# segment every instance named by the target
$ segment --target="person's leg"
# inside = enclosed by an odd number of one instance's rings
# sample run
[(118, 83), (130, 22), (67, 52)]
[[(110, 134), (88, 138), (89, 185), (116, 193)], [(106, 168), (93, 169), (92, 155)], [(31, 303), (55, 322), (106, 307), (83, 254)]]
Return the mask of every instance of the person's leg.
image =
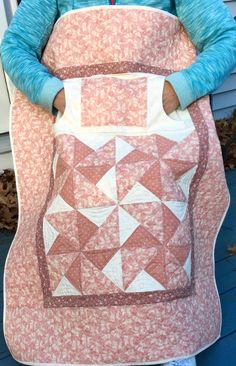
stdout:
[(169, 363), (164, 363), (163, 366), (196, 366), (196, 361), (195, 357), (191, 357), (189, 358), (184, 359), (168, 362)]

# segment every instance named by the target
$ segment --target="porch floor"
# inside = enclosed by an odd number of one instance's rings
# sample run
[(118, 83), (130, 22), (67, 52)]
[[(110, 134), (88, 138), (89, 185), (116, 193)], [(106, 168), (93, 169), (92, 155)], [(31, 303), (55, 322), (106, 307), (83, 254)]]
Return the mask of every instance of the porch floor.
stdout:
[[(222, 307), (223, 322), (222, 327), (221, 338), (211, 346), (197, 356), (197, 366), (219, 366), (223, 365), (232, 366), (236, 366), (236, 305), (236, 256), (230, 256), (227, 250), (228, 245), (236, 244), (236, 170), (226, 171), (226, 177), (228, 186), (230, 191), (231, 201), (230, 206), (217, 238), (215, 255), (216, 267), (216, 279), (221, 301)], [(1, 366), (18, 366), (23, 364), (15, 361), (8, 349), (3, 334), (3, 322), (2, 318), (3, 312), (3, 275), (5, 260), (10, 246), (15, 234), (5, 230), (1, 230), (0, 233), (0, 362)]]

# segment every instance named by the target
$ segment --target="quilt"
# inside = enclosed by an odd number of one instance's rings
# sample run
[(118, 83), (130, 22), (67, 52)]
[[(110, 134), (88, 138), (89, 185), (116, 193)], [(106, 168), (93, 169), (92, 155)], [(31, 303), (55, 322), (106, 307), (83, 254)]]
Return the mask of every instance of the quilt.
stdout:
[(165, 76), (189, 66), (196, 59), (196, 50), (177, 17), (163, 11), (144, 6), (108, 6), (104, 5), (69, 11), (57, 20), (44, 51), (41, 61), (52, 74), (63, 80), (66, 98), (65, 112), (53, 116), (40, 107), (31, 103), (20, 91), (16, 91), (11, 109), (10, 132), (19, 201), (19, 218), (17, 230), (6, 261), (4, 272), (4, 336), (10, 351), (18, 362), (28, 365), (141, 365), (156, 364), (196, 355), (219, 339), (221, 328), (221, 309), (214, 271), (214, 255), (215, 241), (229, 205), (229, 193), (226, 183), (220, 145), (217, 135), (208, 97), (201, 98), (185, 110), (177, 109), (169, 115), (164, 111), (162, 100)]

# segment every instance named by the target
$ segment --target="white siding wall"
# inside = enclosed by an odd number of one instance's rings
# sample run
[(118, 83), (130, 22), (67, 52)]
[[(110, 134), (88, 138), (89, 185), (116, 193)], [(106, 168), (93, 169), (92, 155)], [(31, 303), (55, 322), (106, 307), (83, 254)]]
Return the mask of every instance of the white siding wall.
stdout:
[[(9, 129), (9, 120), (10, 94), (12, 83), (10, 83), (9, 78), (3, 73), (1, 61), (0, 59), (0, 170), (10, 168), (14, 168), (9, 135), (8, 131)], [(4, 32), (10, 19), (11, 10), (16, 9), (16, 0), (0, 0), (0, 43)], [(6, 84), (9, 84), (9, 90), (6, 85)]]
[[(215, 119), (218, 119), (226, 117), (231, 115), (232, 111), (236, 108), (236, 67), (230, 76), (224, 83), (221, 87), (214, 92), (212, 98), (212, 106), (213, 112)], [(233, 16), (236, 17), (236, 1), (228, 0), (224, 2), (229, 6), (229, 7)]]
[[(1, 112), (0, 121), (0, 133), (3, 133), (8, 131), (9, 125), (8, 127), (9, 111), (9, 99), (8, 92), (6, 86), (5, 74), (3, 72), (1, 60), (0, 61), (0, 108)], [(5, 14), (5, 9), (2, 2), (0, 0), (0, 43), (4, 32), (7, 27), (7, 20)]]

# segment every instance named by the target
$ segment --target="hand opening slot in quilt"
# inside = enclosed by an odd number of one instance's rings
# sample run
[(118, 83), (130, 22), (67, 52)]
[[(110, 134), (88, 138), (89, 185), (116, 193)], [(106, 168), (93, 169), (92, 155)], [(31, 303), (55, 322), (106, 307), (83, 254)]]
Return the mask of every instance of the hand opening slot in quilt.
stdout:
[(119, 131), (133, 134), (149, 130), (149, 134), (152, 130), (152, 127), (176, 132), (193, 128), (192, 119), (187, 109), (183, 110), (179, 108), (167, 115), (163, 107), (162, 97), (165, 79), (165, 76), (142, 72), (111, 74), (105, 75), (101, 74), (85, 77), (68, 79), (63, 81), (65, 90), (66, 103), (66, 107), (63, 114), (58, 113), (55, 123), (54, 132), (56, 135), (58, 129), (61, 131), (64, 125), (64, 120), (67, 119), (67, 123), (75, 130), (82, 133), (91, 130), (99, 132), (108, 133), (115, 131)]

